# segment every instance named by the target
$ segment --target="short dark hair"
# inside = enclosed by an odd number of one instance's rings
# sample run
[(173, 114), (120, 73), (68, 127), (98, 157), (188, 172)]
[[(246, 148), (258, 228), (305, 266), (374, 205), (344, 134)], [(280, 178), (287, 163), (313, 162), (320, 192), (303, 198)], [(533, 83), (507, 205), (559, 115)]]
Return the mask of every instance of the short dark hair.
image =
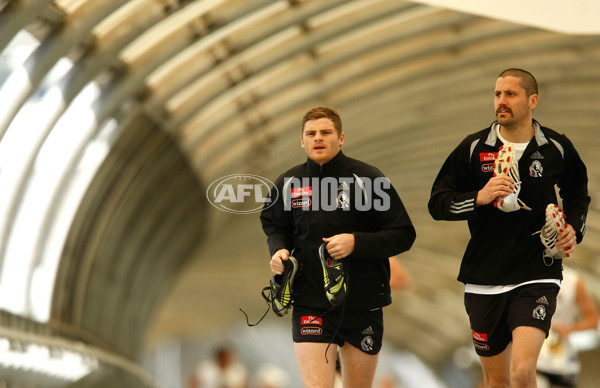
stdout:
[(523, 69), (517, 68), (510, 68), (501, 72), (498, 77), (512, 76), (520, 79), (520, 85), (526, 92), (527, 96), (534, 94), (538, 94), (538, 85), (536, 80), (534, 76), (529, 72)]
[(315, 120), (319, 119), (324, 118), (330, 119), (333, 123), (336, 130), (338, 134), (342, 134), (342, 122), (339, 113), (336, 109), (327, 107), (316, 107), (309, 110), (304, 116), (302, 122), (302, 132), (307, 121)]

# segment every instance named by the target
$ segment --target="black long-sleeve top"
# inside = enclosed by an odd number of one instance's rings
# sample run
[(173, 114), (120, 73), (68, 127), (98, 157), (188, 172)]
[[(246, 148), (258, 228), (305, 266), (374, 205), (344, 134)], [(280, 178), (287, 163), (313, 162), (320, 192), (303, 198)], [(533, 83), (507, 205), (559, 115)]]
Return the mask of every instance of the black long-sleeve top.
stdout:
[(555, 260), (551, 266), (547, 266), (542, 259), (544, 248), (537, 233), (545, 223), (545, 210), (548, 203), (558, 204), (555, 184), (558, 188), (567, 222), (575, 229), (578, 244), (585, 234), (585, 223), (590, 199), (588, 195), (586, 167), (569, 139), (549, 128), (543, 127), (534, 121), (535, 133), (518, 162), (520, 178), (522, 183), (519, 198), (532, 209), (505, 213), (491, 204), (475, 207), (477, 192), (482, 189), (493, 174), (492, 166), (502, 143), (495, 131), (495, 123), (490, 127), (468, 136), (449, 155), (434, 181), (428, 206), (431, 216), (437, 220), (467, 220), (471, 236), (462, 260), (458, 278), (460, 282), (483, 285), (510, 285), (538, 279), (561, 279), (561, 260)]
[(416, 237), (415, 229), (398, 194), (387, 178), (376, 168), (358, 160), (347, 157), (340, 151), (332, 160), (321, 166), (309, 159), (304, 163), (290, 169), (278, 178), (270, 193), (271, 202), (266, 203), (260, 217), (263, 229), (266, 234), (271, 256), (279, 249), (288, 249), (301, 262), (301, 271), (294, 283), (293, 299), (294, 305), (320, 309), (327, 309), (331, 307), (325, 296), (324, 289), (323, 271), (318, 256), (318, 248), (323, 243), (322, 238), (344, 233), (353, 233), (355, 238), (355, 250), (343, 262), (347, 272), (348, 290), (345, 309), (352, 311), (359, 311), (382, 307), (391, 303), (389, 280), (390, 276), (389, 257), (409, 250)]

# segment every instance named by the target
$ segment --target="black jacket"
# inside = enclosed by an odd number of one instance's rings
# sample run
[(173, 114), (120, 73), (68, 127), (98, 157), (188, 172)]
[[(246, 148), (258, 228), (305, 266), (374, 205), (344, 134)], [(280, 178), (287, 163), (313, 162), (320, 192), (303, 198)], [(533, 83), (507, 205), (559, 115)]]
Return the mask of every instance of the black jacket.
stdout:
[(435, 220), (467, 220), (471, 236), (462, 260), (458, 280), (467, 283), (486, 285), (510, 285), (538, 279), (561, 279), (561, 260), (555, 260), (551, 266), (545, 265), (542, 257), (544, 248), (538, 234), (533, 234), (541, 229), (545, 222), (545, 210), (548, 203), (558, 203), (554, 184), (559, 188), (566, 220), (576, 230), (577, 241), (581, 242), (585, 232), (585, 223), (590, 199), (587, 188), (587, 168), (568, 138), (534, 121), (535, 135), (519, 160), (519, 173), (522, 184), (519, 198), (532, 209), (506, 213), (496, 208), (491, 204), (475, 207), (477, 193), (493, 175), (492, 165), (502, 143), (497, 137), (494, 123), (488, 128), (467, 136), (447, 158), (434, 182), (429, 203), (429, 212)]
[(355, 237), (355, 249), (351, 255), (343, 259), (348, 281), (348, 291), (345, 309), (352, 311), (359, 311), (382, 307), (391, 303), (389, 280), (389, 257), (409, 250), (416, 237), (415, 230), (401, 200), (389, 181), (378, 169), (360, 161), (347, 157), (340, 151), (336, 157), (322, 167), (310, 160), (287, 171), (278, 178), (270, 194), (273, 203), (266, 203), (260, 217), (263, 229), (266, 234), (271, 255), (281, 248), (287, 249), (301, 262), (301, 272), (295, 281), (293, 293), (294, 305), (326, 310), (331, 307), (325, 296), (323, 274), (317, 251), (323, 238), (343, 233), (353, 233)]

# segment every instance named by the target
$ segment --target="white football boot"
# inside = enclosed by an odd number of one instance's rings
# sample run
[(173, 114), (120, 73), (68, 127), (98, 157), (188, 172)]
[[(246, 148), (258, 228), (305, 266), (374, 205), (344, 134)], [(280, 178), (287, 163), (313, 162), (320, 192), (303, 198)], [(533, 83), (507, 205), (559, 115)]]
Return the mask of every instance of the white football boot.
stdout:
[(494, 163), (494, 177), (498, 174), (504, 174), (510, 176), (514, 181), (514, 192), (504, 197), (500, 197), (495, 200), (494, 205), (499, 209), (505, 212), (513, 212), (522, 208), (528, 210), (532, 210), (525, 203), (518, 198), (520, 192), (521, 186), (519, 171), (518, 162), (514, 155), (514, 147), (512, 143), (505, 143), (499, 150), (498, 157)]
[(535, 233), (540, 233), (540, 240), (545, 247), (544, 256), (544, 261), (551, 260), (549, 266), (556, 259), (562, 259), (570, 256), (562, 250), (555, 247), (559, 235), (566, 227), (566, 223), (565, 221), (566, 217), (561, 208), (554, 204), (548, 204), (546, 210), (546, 222), (540, 231)]

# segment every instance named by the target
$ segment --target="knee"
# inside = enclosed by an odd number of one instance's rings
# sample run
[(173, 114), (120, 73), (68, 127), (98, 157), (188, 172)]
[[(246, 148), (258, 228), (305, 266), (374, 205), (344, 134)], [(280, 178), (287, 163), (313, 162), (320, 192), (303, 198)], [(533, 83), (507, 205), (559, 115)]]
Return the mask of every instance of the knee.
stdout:
[(510, 381), (506, 376), (498, 375), (496, 376), (484, 376), (485, 386), (487, 388), (507, 388), (511, 387), (511, 385)]
[(519, 363), (511, 366), (511, 378), (512, 382), (515, 387), (520, 387), (531, 386), (531, 383), (536, 380), (536, 376), (535, 367), (530, 366), (525, 363)]

